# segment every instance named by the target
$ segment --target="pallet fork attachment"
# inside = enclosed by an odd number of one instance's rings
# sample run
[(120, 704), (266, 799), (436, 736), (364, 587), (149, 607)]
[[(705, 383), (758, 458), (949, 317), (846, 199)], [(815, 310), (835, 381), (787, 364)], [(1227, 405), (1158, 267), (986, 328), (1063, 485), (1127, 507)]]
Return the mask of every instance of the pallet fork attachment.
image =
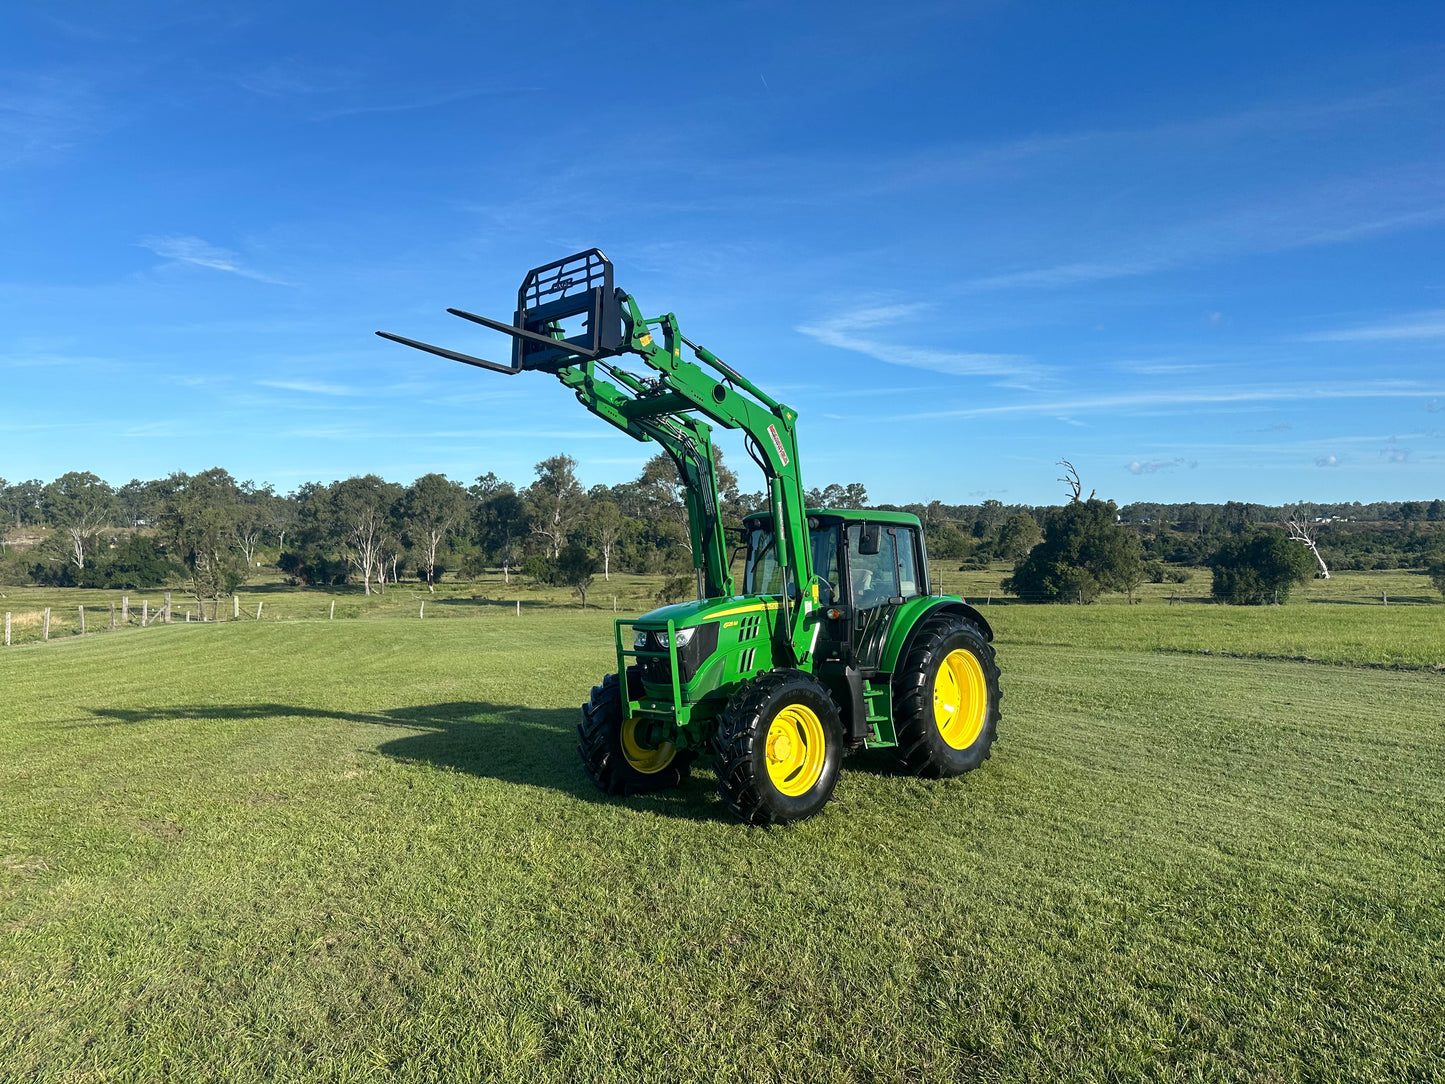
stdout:
[[(554, 373), (577, 360), (592, 360), (619, 352), (623, 344), (622, 297), (613, 285), (613, 266), (600, 250), (594, 248), (528, 271), (520, 288), (513, 322), (509, 324), (452, 307), (446, 312), (513, 337), (512, 364), (506, 365), (378, 330), (378, 336), (451, 360), (510, 375), (529, 369)], [(569, 334), (563, 322), (582, 317), (581, 331)]]

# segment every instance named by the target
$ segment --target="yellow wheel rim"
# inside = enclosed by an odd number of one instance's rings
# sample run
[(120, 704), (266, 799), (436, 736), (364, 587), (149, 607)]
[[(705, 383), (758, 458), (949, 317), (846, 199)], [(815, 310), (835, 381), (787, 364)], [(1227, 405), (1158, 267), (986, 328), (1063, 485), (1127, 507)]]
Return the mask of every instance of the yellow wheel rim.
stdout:
[(809, 708), (800, 704), (790, 704), (781, 709), (770, 724), (766, 740), (766, 760), (769, 779), (782, 794), (793, 797), (804, 794), (814, 786), (822, 775), (826, 753), (826, 739), (824, 729), (819, 716)]
[(936, 726), (946, 743), (956, 749), (966, 749), (978, 739), (987, 717), (988, 695), (986, 680), (981, 664), (973, 653), (965, 649), (955, 649), (942, 660), (935, 679), (933, 703)]
[(654, 748), (642, 745), (638, 742), (636, 733), (639, 720), (635, 717), (625, 720), (621, 729), (621, 744), (625, 759), (634, 770), (644, 774), (653, 774), (666, 768), (676, 756), (676, 745), (671, 742), (666, 742)]

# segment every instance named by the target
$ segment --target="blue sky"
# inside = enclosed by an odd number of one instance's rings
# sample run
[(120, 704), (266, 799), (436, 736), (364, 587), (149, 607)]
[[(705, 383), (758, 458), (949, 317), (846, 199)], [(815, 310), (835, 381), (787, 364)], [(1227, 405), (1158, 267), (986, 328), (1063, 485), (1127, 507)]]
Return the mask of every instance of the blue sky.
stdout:
[(543, 455), (569, 452), (587, 484), (631, 478), (649, 452), (586, 414), (547, 376), (494, 377), (375, 339), (380, 328), (496, 357), (506, 345), (442, 312), (447, 305), (508, 317), (525, 269), (597, 244), (647, 311), (677, 311), (686, 333), (800, 410), (806, 482), (863, 480), (876, 500), (1057, 502), (1056, 459), (1073, 459), (1088, 486), (1115, 500), (1364, 500), (1445, 497), (1445, 5), (1069, 4), (248, 4), (218, 3), (10, 3), (0, 14), (0, 473), (12, 480), (89, 468), (115, 482), (216, 465), (281, 487), (372, 471), (403, 481), (436, 469), (464, 481), (488, 470), (523, 482)]

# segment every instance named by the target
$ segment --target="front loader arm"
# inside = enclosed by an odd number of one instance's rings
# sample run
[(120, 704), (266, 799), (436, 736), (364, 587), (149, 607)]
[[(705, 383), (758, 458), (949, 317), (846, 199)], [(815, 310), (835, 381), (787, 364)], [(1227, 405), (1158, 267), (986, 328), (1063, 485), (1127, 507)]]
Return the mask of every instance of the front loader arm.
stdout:
[[(514, 336), (513, 364), (509, 367), (378, 331), (384, 337), (445, 357), (509, 374), (535, 368), (553, 373), (590, 412), (639, 441), (658, 441), (676, 465), (685, 490), (694, 561), (705, 597), (723, 597), (735, 594), (713, 460), (710, 422), (744, 433), (749, 452), (766, 477), (777, 546), (785, 583), (778, 631), (796, 665), (808, 665), (815, 628), (807, 619), (817, 597), (797, 450), (796, 412), (767, 395), (710, 352), (683, 337), (674, 314), (645, 319), (632, 296), (612, 288), (611, 265), (597, 249), (530, 271), (520, 291), (513, 326), (453, 309), (454, 314)], [(587, 331), (568, 337), (561, 320), (578, 314), (587, 317)], [(631, 373), (617, 363), (624, 354), (639, 357), (652, 374)], [(681, 356), (684, 345), (722, 379)]]

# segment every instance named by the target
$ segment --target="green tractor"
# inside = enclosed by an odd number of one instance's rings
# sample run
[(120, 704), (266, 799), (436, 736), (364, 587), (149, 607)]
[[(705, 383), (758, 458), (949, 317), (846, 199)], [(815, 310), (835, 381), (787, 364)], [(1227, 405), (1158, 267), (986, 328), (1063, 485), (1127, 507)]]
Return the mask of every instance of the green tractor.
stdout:
[[(909, 513), (806, 508), (800, 474), (796, 412), (770, 397), (706, 349), (684, 338), (674, 313), (645, 319), (632, 296), (614, 287), (612, 264), (594, 248), (528, 272), (510, 324), (452, 308), (450, 313), (513, 337), (511, 364), (502, 364), (383, 332), (381, 336), (449, 359), (507, 374), (538, 370), (556, 375), (585, 408), (639, 441), (657, 441), (675, 463), (685, 486), (698, 598), (615, 622), (617, 670), (603, 679), (582, 709), (579, 752), (591, 780), (608, 795), (638, 795), (683, 784), (698, 754), (712, 754), (722, 799), (740, 819), (755, 826), (790, 823), (818, 813), (831, 796), (846, 751), (891, 747), (907, 770), (926, 777), (958, 776), (988, 759), (1000, 713), (999, 675), (988, 621), (960, 597), (933, 594), (921, 524)], [(744, 520), (746, 557), (741, 588), (734, 581), (711, 449), (713, 424), (742, 431), (747, 449), (766, 477), (769, 506)], [(649, 370), (638, 374), (621, 367), (630, 354)]]

